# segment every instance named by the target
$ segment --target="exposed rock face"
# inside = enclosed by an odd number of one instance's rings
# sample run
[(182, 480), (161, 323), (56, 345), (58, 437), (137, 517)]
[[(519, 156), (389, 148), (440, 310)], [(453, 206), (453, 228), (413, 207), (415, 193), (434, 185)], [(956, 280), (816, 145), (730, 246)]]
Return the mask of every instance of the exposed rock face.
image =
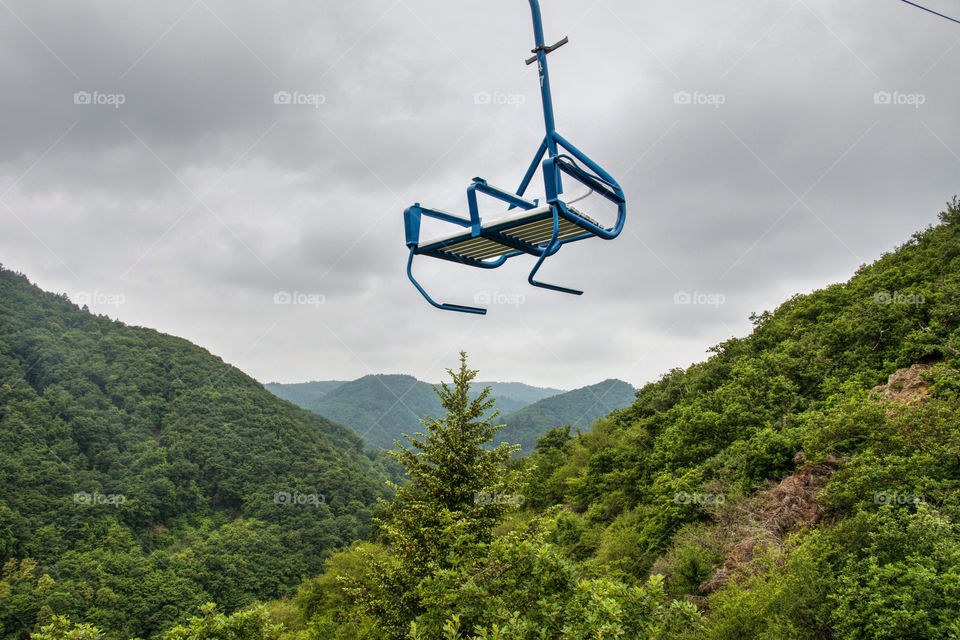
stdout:
[(808, 527), (821, 521), (825, 514), (816, 499), (842, 461), (831, 456), (825, 462), (814, 465), (804, 465), (803, 453), (799, 452), (793, 461), (801, 467), (769, 489), (757, 493), (725, 524), (730, 542), (727, 547), (725, 560), (710, 579), (700, 586), (707, 593), (717, 590), (733, 576), (751, 572), (750, 564), (759, 549), (781, 545), (786, 534), (799, 528)]
[[(782, 480), (778, 485), (760, 493), (757, 514), (760, 525), (767, 531), (780, 538), (798, 526), (808, 526), (819, 522), (825, 514), (816, 500), (841, 461), (830, 455), (825, 462), (817, 465), (804, 465)], [(804, 460), (802, 451), (794, 459), (795, 463), (802, 464)]]
[(933, 365), (927, 364), (915, 364), (908, 368), (900, 369), (889, 376), (887, 384), (877, 386), (871, 390), (871, 396), (881, 398), (898, 404), (909, 405), (922, 401), (929, 393), (929, 384), (923, 379), (922, 373), (932, 370)]

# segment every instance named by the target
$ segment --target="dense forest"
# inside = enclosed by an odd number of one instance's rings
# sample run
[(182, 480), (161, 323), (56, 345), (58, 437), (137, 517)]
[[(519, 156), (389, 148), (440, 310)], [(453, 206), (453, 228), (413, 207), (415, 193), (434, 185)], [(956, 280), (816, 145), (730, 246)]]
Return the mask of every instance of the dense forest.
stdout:
[[(516, 457), (510, 445), (490, 446), (499, 429), (489, 418), (495, 398), (477, 389), (465, 355), (436, 392), (444, 410), (392, 452), (405, 473), (388, 492), (376, 488), (392, 467), (359, 451), (349, 433), (276, 399), (267, 400), (254, 382), (187, 343), (84, 314), (62, 298), (39, 293), (17, 275), (4, 273), (3, 470), (0, 541), (6, 562), (0, 590), (7, 637), (24, 637), (29, 627), (37, 640), (131, 637), (317, 640), (329, 638), (477, 639), (594, 638), (623, 639), (958, 639), (960, 632), (960, 207), (955, 200), (932, 226), (843, 283), (787, 300), (775, 310), (754, 315), (751, 335), (716, 344), (707, 360), (640, 388), (631, 406), (598, 419), (586, 433), (557, 425), (538, 439), (532, 456)], [(291, 482), (295, 460), (315, 460), (320, 473), (293, 489), (329, 492), (322, 516), (308, 523), (282, 520), (308, 511), (274, 510), (268, 495)], [(354, 516), (354, 542), (329, 555), (333, 542), (317, 542), (281, 568), (261, 540), (330, 534), (330, 526)], [(150, 346), (129, 350), (145, 362), (114, 362), (102, 341), (115, 332), (114, 342), (131, 333)], [(79, 490), (128, 497), (124, 505), (79, 509), (71, 496)], [(306, 452), (284, 448), (284, 462), (271, 457), (293, 432), (313, 444)], [(328, 474), (339, 470), (352, 493), (335, 498)], [(256, 471), (233, 469), (232, 450), (253, 456)], [(164, 607), (177, 594), (190, 594), (175, 612)], [(366, 513), (372, 499), (381, 498), (369, 521), (348, 512)], [(217, 383), (193, 370), (216, 369)], [(84, 422), (85, 410), (104, 417)]]
[(0, 567), (0, 626), (4, 638), (23, 638), (54, 613), (89, 622), (105, 630), (108, 638), (148, 637), (172, 626), (209, 599), (230, 610), (291, 593), (303, 578), (319, 573), (329, 552), (367, 534), (375, 499), (390, 495), (384, 483), (392, 463), (365, 455), (359, 438), (348, 429), (272, 396), (256, 381), (187, 341), (93, 315), (60, 296), (42, 292), (19, 274), (0, 269)]

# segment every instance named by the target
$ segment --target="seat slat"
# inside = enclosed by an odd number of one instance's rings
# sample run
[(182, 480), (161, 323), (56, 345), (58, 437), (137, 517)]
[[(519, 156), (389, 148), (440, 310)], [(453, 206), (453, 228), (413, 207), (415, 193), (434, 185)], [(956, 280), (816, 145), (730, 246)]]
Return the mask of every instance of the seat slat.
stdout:
[[(467, 231), (461, 241), (455, 237), (444, 239), (444, 246), (437, 246), (440, 240), (422, 246), (427, 250), (437, 250), (452, 255), (466, 258), (483, 260), (515, 252), (516, 249), (482, 236), (473, 237)], [(553, 219), (551, 214), (544, 217), (544, 213), (541, 209), (535, 213), (535, 217), (529, 221), (518, 220), (511, 226), (496, 220), (488, 227), (484, 226), (484, 230), (493, 230), (525, 243), (537, 246), (545, 245), (553, 235)], [(558, 240), (564, 240), (583, 234), (587, 229), (562, 216), (559, 221)], [(569, 208), (575, 214), (594, 224), (600, 225), (577, 210)]]

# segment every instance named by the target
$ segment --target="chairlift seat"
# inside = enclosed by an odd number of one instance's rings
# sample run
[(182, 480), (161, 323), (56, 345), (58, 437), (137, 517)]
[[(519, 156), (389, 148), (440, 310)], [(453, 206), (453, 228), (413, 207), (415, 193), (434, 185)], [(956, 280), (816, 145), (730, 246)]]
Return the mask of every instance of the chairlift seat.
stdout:
[[(535, 276), (546, 258), (555, 254), (564, 244), (592, 237), (608, 240), (618, 237), (623, 227), (626, 214), (626, 198), (621, 187), (611, 175), (556, 131), (546, 56), (568, 42), (566, 37), (552, 45), (545, 45), (539, 0), (529, 0), (533, 20), (535, 47), (526, 64), (537, 63), (546, 133), (516, 192), (492, 186), (479, 177), (466, 189), (470, 217), (464, 218), (448, 212), (424, 207), (417, 203), (404, 210), (406, 243), (409, 250), (407, 277), (429, 303), (439, 309), (485, 315), (486, 309), (462, 305), (438, 303), (421, 286), (412, 273), (413, 259), (418, 255), (433, 257), (474, 267), (490, 269), (497, 268), (514, 256), (527, 255), (537, 257), (527, 279), (531, 285), (578, 296), (582, 291), (540, 281)], [(573, 206), (592, 194), (599, 195), (617, 208), (616, 220), (611, 226), (604, 226)], [(455, 224), (460, 230), (425, 242), (420, 242), (420, 224), (424, 216)], [(477, 200), (479, 192), (509, 205), (507, 212), (481, 220)], [(527, 199), (524, 195), (538, 169), (542, 170), (545, 197), (543, 201)], [(569, 198), (564, 195), (563, 180), (568, 180), (586, 190)]]

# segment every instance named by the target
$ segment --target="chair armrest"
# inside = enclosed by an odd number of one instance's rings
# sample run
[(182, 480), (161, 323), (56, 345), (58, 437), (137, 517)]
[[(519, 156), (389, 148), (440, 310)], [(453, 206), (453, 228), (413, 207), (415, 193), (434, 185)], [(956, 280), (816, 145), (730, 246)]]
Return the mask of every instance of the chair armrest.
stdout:
[(409, 247), (415, 247), (419, 245), (420, 225), (422, 216), (430, 217), (466, 227), (472, 226), (470, 221), (444, 211), (422, 207), (418, 202), (404, 210), (404, 219), (406, 238), (406, 245)]

